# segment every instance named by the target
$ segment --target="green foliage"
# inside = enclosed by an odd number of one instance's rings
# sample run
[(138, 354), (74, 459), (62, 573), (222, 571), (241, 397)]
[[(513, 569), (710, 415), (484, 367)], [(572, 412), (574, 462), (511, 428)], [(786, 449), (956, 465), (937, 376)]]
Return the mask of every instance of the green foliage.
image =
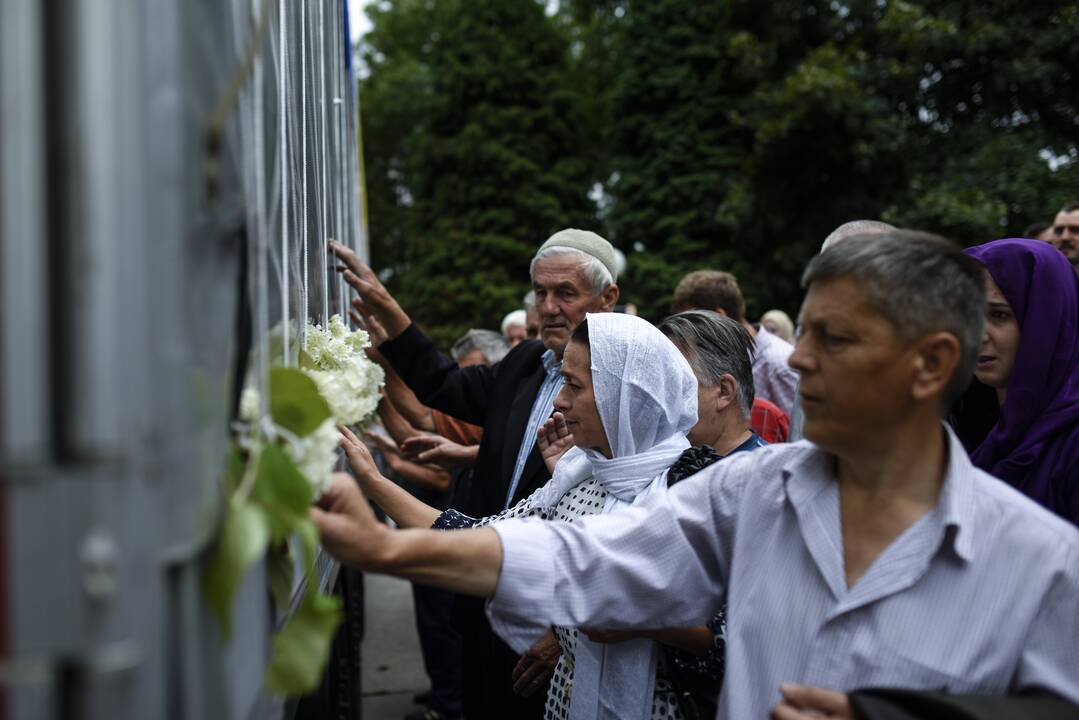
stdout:
[(321, 396), (314, 381), (297, 368), (275, 367), (270, 370), (270, 408), (273, 422), (300, 437), (304, 437), (312, 432), (331, 416), (331, 411), (327, 403)]
[(372, 72), (361, 87), (374, 261), (403, 305), (435, 338), (447, 344), (470, 327), (494, 327), (506, 312), (518, 308), (528, 287), (527, 262), (545, 237), (566, 226), (594, 226), (594, 209), (587, 196), (591, 180), (584, 137), (578, 132), (583, 120), (570, 79), (568, 41), (540, 3), (530, 0), (446, 0), (442, 2), (401, 2), (368, 9), (375, 27), (364, 43), (364, 60)]
[[(266, 676), (267, 688), (283, 695), (298, 695), (316, 689), (329, 656), (330, 644), (341, 617), (338, 599), (323, 595), (311, 582), (318, 542), (317, 530), (307, 514), (313, 495), (312, 487), (283, 448), (275, 444), (263, 444), (257, 428), (253, 428), (245, 452), (234, 446), (228, 457), (226, 491), (227, 507), (213, 554), (202, 577), (203, 594), (220, 625), (224, 639), (230, 638), (233, 599), (240, 584), (254, 563), (266, 557), (270, 591), (279, 610), (287, 610), (294, 586), (294, 564), (289, 552), (289, 539), (298, 537), (303, 550), (303, 569), (309, 583), (301, 605), (273, 640), (273, 652)], [(300, 437), (308, 435), (331, 415), (314, 382), (297, 369), (273, 368), (270, 377), (270, 409), (275, 423)]]
[(223, 521), (215, 553), (203, 577), (204, 593), (221, 626), (223, 636), (228, 639), (231, 633), (232, 603), (237, 589), (250, 568), (265, 553), (270, 536), (267, 516), (261, 509), (245, 502), (232, 502), (229, 506)]
[[(830, 231), (848, 219), (873, 218), (944, 234), (968, 245), (1018, 233), (1077, 197), (1079, 88), (1072, 75), (1079, 64), (1079, 2), (1032, 3), (1015, 0), (779, 0), (767, 3), (744, 0), (564, 0), (552, 19), (532, 0), (427, 0), (387, 3), (369, 11), (375, 25), (364, 51), (371, 74), (362, 87), (375, 258), (407, 309), (445, 341), (468, 325), (492, 326), (525, 289), (527, 260), (550, 231), (578, 224), (604, 232), (629, 258), (622, 294), (654, 320), (666, 312), (675, 282), (687, 271), (707, 267), (730, 270), (740, 278), (752, 319), (771, 307), (798, 310), (800, 272)], [(603, 190), (597, 206), (586, 201), (586, 192), (596, 184)]]
[(282, 695), (295, 696), (308, 692), (317, 687), (325, 667), (334, 633), (341, 621), (341, 609), (339, 599), (318, 594), (310, 590), (287, 626), (272, 640), (272, 659), (266, 675), (266, 682), (269, 689)]
[(258, 459), (258, 467), (251, 497), (265, 512), (269, 520), (272, 542), (279, 543), (285, 541), (296, 526), (307, 518), (307, 511), (313, 497), (311, 485), (298, 469), (284, 450), (275, 444), (264, 447)]

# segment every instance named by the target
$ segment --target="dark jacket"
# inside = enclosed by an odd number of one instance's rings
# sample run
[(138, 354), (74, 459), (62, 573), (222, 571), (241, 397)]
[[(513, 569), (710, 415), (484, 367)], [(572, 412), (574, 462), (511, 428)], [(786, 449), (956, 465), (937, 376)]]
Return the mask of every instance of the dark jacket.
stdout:
[(1051, 696), (1001, 697), (973, 696), (955, 696), (941, 693), (882, 688), (859, 690), (850, 694), (849, 698), (854, 715), (859, 720), (1079, 720), (1079, 707)]
[[(379, 346), (379, 350), (423, 404), (485, 429), (466, 495), (454, 494), (453, 508), (473, 517), (485, 517), (502, 511), (531, 409), (545, 375), (541, 357), (546, 350), (540, 341), (525, 341), (510, 351), (502, 361), (494, 365), (459, 368), (455, 362), (439, 353), (431, 341), (412, 325), (398, 337)], [(493, 633), (485, 617), (483, 600), (458, 595), (453, 623), (462, 636), (465, 716), (472, 720), (538, 720), (544, 716), (545, 687), (526, 699), (513, 693), (512, 673), (519, 656)], [(511, 503), (516, 503), (546, 483), (550, 476), (534, 443)]]
[[(502, 511), (532, 406), (545, 375), (541, 358), (546, 350), (540, 341), (526, 341), (511, 350), (502, 361), (491, 366), (472, 366), (460, 369), (454, 361), (438, 352), (434, 345), (414, 324), (397, 337), (380, 345), (379, 350), (422, 403), (461, 420), (484, 427), (484, 433), (473, 470), (471, 488), (466, 498), (455, 498), (458, 510), (474, 517), (484, 517)], [(548, 481), (550, 477), (532, 437), (533, 446), (511, 504), (525, 498)]]

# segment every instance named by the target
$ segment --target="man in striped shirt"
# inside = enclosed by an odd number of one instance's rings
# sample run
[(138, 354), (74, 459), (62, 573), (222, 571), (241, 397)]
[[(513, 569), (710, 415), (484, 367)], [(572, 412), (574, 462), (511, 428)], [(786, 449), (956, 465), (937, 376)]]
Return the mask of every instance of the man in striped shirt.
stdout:
[(717, 464), (672, 489), (646, 511), (633, 508), (568, 524), (511, 521), (447, 541), (432, 533), (394, 533), (377, 527), (356, 488), (338, 481), (315, 516), (327, 547), (344, 561), (493, 598), (488, 610), (496, 630), (514, 646), (523, 646), (545, 624), (598, 628), (677, 626), (701, 622), (723, 599), (728, 603), (727, 672), (717, 714), (720, 718), (851, 718), (846, 692), (871, 685), (991, 695), (1046, 691), (1079, 704), (1079, 531), (972, 465), (941, 416), (969, 379), (984, 325), (983, 275), (955, 246), (929, 236), (899, 231), (881, 237), (848, 239), (812, 261), (802, 281), (808, 290), (801, 317), (802, 333), (790, 363), (800, 372), (807, 442), (771, 447)]

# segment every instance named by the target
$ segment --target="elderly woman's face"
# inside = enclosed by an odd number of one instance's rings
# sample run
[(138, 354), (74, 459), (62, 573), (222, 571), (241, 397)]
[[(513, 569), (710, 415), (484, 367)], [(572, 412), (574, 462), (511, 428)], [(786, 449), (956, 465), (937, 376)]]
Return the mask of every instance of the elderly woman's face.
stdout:
[(609, 442), (599, 414), (593, 387), (590, 364), (590, 351), (584, 344), (579, 342), (571, 342), (565, 351), (562, 369), (564, 384), (554, 401), (554, 409), (564, 414), (575, 445), (579, 447), (596, 449), (607, 457), (611, 456)]

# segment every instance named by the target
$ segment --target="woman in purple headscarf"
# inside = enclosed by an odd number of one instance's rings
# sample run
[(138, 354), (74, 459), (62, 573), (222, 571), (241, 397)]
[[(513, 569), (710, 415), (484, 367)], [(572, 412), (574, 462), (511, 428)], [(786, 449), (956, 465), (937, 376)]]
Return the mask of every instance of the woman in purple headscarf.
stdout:
[(976, 379), (995, 390), (1000, 407), (998, 421), (971, 454), (974, 464), (1010, 484), (1044, 506), (1079, 525), (1079, 279), (1067, 259), (1048, 243), (1022, 239), (1003, 239), (965, 250), (987, 268), (987, 324), (975, 370)]

